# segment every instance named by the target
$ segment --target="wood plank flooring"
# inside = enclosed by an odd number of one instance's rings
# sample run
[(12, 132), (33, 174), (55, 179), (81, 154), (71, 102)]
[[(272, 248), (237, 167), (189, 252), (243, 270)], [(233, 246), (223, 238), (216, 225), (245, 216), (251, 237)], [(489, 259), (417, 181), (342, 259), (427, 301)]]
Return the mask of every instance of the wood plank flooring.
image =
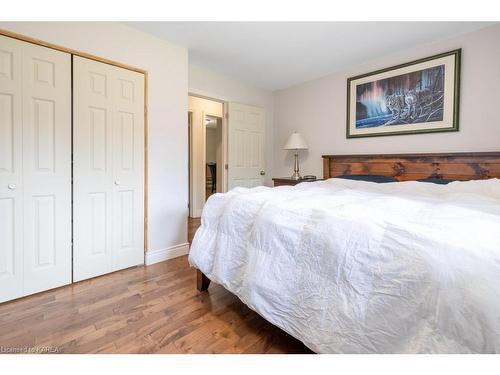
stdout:
[[(195, 288), (195, 270), (189, 267), (186, 256), (145, 267), (136, 267), (6, 303), (0, 305), (0, 352), (22, 348), (40, 348), (61, 353), (311, 353), (304, 345), (269, 323), (247, 307), (233, 295), (220, 286), (212, 283), (208, 292), (200, 293)], [(200, 222), (190, 221), (190, 233), (195, 231)]]

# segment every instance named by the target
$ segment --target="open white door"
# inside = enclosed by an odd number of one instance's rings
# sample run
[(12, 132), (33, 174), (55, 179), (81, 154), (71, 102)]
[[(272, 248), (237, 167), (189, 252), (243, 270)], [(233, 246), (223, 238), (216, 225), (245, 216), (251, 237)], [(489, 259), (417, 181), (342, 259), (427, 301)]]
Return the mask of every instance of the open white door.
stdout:
[(265, 172), (264, 165), (264, 109), (257, 107), (235, 103), (229, 103), (228, 110), (228, 190), (238, 186), (247, 187), (253, 187), (263, 185)]

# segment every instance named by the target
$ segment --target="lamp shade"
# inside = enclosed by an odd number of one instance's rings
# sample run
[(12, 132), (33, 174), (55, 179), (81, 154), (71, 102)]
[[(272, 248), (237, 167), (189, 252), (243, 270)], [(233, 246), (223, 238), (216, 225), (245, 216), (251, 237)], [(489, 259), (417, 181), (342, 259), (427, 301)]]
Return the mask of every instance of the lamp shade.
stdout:
[(304, 139), (300, 133), (296, 132), (295, 132), (290, 135), (284, 147), (285, 150), (291, 150), (308, 149), (308, 147)]

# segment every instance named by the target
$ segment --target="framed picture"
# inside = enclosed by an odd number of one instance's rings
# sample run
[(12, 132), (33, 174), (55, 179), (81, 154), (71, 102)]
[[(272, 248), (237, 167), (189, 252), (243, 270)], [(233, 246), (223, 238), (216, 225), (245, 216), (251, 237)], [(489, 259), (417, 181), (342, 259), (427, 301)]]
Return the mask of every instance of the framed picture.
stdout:
[(456, 50), (350, 78), (347, 81), (347, 138), (452, 131), (458, 131), (459, 114), (460, 67), (461, 49)]

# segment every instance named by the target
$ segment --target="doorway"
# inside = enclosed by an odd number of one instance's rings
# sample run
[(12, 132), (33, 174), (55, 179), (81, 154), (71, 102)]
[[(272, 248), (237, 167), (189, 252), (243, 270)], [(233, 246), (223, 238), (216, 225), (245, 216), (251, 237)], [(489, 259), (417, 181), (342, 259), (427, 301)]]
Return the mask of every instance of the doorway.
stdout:
[(205, 201), (213, 194), (217, 192), (222, 192), (221, 188), (223, 184), (222, 179), (222, 175), (223, 169), (222, 164), (222, 119), (223, 118), (209, 115), (205, 115), (205, 151), (206, 169), (205, 174), (206, 188)]
[(227, 184), (226, 168), (227, 146), (226, 125), (224, 119), (225, 105), (222, 101), (189, 95), (188, 131), (189, 137), (189, 218), (200, 218), (205, 201), (213, 194), (225, 192)]

